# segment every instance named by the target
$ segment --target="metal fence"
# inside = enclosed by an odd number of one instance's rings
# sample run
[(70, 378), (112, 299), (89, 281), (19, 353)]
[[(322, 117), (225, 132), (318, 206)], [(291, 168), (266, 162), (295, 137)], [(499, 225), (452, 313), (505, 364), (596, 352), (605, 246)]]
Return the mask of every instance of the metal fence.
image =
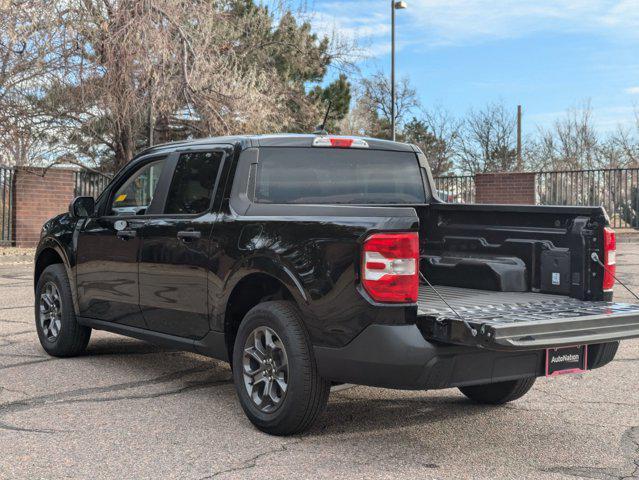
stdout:
[(450, 176), (438, 177), (434, 178), (438, 196), (443, 200), (450, 203), (475, 203), (475, 177), (472, 175), (467, 175), (465, 176)]
[(96, 199), (107, 185), (110, 180), (109, 177), (96, 173), (84, 170), (80, 170), (75, 173), (75, 196), (92, 196)]
[(0, 167), (0, 245), (6, 245), (11, 243), (12, 239), (13, 209), (12, 210), (13, 200), (14, 169), (6, 167)]
[(613, 169), (566, 171), (540, 172), (536, 174), (536, 189), (537, 203), (543, 205), (585, 205), (603, 206), (609, 215), (613, 228), (639, 228), (639, 168), (621, 168)]

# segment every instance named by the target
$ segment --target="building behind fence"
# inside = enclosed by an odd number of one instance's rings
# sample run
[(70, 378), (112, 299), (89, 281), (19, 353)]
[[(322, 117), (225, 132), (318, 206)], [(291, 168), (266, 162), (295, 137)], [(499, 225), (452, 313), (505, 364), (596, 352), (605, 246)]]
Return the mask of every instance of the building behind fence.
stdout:
[[(615, 228), (639, 228), (639, 168), (544, 172), (502, 173), (439, 177), (434, 179), (439, 198), (451, 203), (485, 203), (563, 205), (601, 205), (605, 207)], [(0, 244), (29, 247), (36, 245), (42, 224), (49, 218), (66, 210), (74, 196), (85, 195), (97, 197), (106, 186), (109, 179), (103, 175), (78, 169), (61, 168), (41, 169), (0, 167)]]

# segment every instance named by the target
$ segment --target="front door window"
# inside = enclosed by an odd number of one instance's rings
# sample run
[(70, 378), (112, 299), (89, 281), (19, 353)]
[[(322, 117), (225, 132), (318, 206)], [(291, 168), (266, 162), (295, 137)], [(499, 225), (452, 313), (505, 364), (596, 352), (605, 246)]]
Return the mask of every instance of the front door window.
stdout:
[(159, 160), (150, 163), (144, 166), (134, 173), (114, 194), (111, 206), (111, 215), (140, 215), (144, 214), (152, 202), (156, 189), (164, 164), (164, 160)]

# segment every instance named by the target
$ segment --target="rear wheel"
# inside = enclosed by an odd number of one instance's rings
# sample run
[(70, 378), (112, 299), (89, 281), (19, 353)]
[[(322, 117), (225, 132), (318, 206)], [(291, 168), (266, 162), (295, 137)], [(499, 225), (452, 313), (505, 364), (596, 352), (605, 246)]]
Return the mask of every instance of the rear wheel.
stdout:
[(326, 405), (331, 384), (318, 375), (312, 348), (303, 327), (299, 313), (292, 303), (284, 301), (272, 301), (259, 304), (248, 312), (239, 327), (233, 350), (233, 374), (236, 390), (242, 407), (251, 422), (259, 429), (267, 433), (277, 435), (290, 435), (304, 431), (312, 425)]
[(37, 332), (41, 345), (49, 355), (60, 357), (76, 356), (84, 352), (89, 341), (92, 329), (79, 325), (76, 319), (70, 285), (64, 266), (60, 264), (54, 264), (45, 269), (38, 280), (35, 293), (35, 319)]
[(498, 405), (513, 401), (522, 397), (531, 389), (535, 382), (536, 378), (532, 377), (518, 380), (481, 385), (462, 387), (458, 388), (464, 395), (476, 403)]

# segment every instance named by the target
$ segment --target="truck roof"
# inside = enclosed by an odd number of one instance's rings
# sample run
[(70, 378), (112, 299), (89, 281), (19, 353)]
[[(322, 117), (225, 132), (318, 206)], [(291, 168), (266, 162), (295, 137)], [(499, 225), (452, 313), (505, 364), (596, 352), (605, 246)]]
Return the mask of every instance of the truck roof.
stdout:
[(258, 147), (311, 147), (314, 139), (320, 136), (327, 136), (331, 138), (356, 139), (361, 139), (366, 141), (371, 149), (380, 150), (399, 151), (414, 152), (415, 148), (409, 144), (367, 137), (357, 136), (324, 135), (316, 134), (296, 134), (286, 133), (284, 134), (248, 135), (222, 136), (180, 141), (167, 143), (154, 146), (146, 149), (136, 156), (146, 155), (152, 153), (180, 148), (188, 148), (192, 146), (203, 146), (225, 144), (241, 144), (243, 148)]

